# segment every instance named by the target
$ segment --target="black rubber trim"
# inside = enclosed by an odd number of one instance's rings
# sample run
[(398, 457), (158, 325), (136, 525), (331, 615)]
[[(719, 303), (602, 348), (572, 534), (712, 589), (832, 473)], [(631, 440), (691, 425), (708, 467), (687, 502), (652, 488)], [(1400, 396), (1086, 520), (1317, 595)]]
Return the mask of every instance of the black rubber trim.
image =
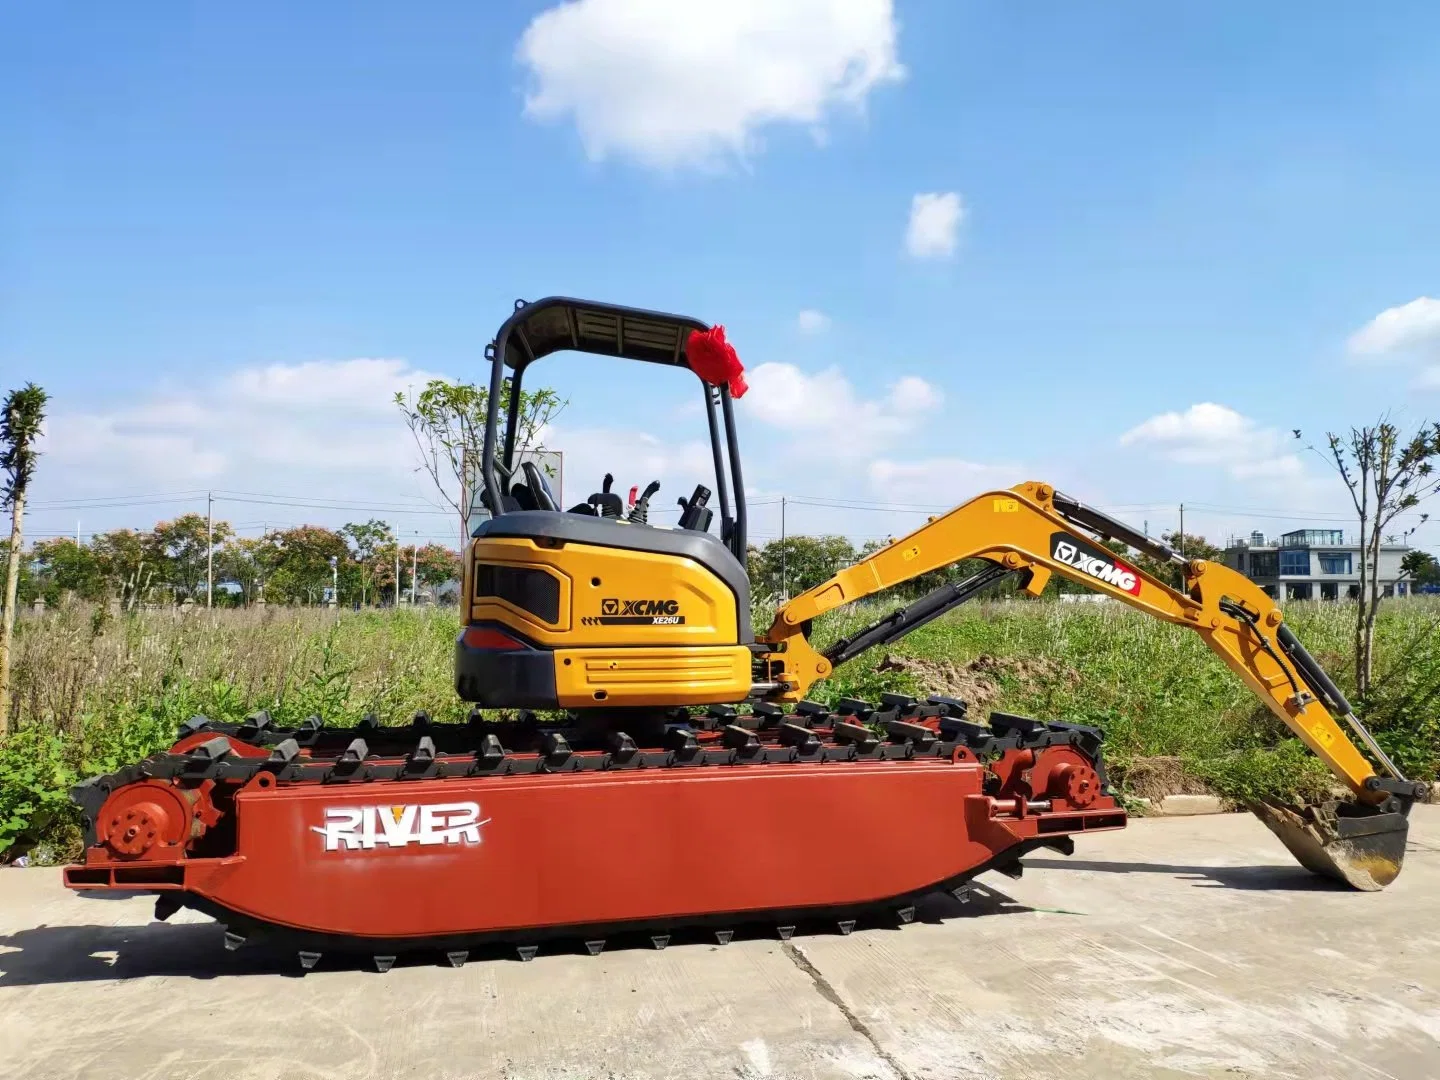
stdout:
[(547, 651), (530, 649), (512, 650), (475, 649), (464, 645), (463, 638), (457, 638), (455, 650), (455, 689), (461, 700), (492, 708), (558, 709), (554, 653)]
[(694, 531), (661, 529), (575, 514), (540, 511), (515, 511), (482, 522), (473, 535), (477, 537), (548, 539), (675, 556), (687, 558), (707, 568), (728, 585), (735, 597), (740, 645), (754, 641), (750, 617), (750, 585), (745, 570), (725, 545), (711, 534)]

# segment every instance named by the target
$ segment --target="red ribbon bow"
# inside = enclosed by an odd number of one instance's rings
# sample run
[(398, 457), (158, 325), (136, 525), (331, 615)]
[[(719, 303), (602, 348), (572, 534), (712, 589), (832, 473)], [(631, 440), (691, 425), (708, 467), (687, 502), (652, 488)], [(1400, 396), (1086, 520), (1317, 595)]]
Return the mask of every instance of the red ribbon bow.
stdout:
[(743, 396), (749, 387), (743, 376), (744, 368), (733, 346), (726, 341), (724, 325), (717, 325), (705, 332), (691, 331), (686, 346), (686, 353), (691, 369), (704, 381), (712, 385), (727, 385), (732, 397), (737, 399)]

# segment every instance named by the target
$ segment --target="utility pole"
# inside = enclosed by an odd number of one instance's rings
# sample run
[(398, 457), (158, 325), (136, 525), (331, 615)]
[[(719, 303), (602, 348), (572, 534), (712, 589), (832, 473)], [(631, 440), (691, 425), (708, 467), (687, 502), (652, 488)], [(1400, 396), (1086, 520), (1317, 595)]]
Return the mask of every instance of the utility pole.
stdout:
[(398, 530), (394, 530), (395, 542), (394, 571), (395, 578), (394, 593), (394, 606), (398, 609), (400, 602), (401, 592), (399, 535)]
[(411, 605), (412, 609), (417, 605), (417, 589), (418, 543), (419, 534), (417, 530), (415, 543), (412, 546), (412, 571), (411, 594)]
[(81, 522), (79, 518), (77, 518), (75, 540), (77, 548), (81, 546)]
[(1185, 539), (1184, 516), (1184, 507), (1183, 502), (1179, 506), (1179, 523), (1180, 537), (1180, 553), (1183, 559), (1185, 556)]
[(782, 599), (788, 600), (788, 570), (786, 536), (786, 498), (782, 494), (781, 503), (781, 551), (782, 573)]
[[(207, 609), (212, 608), (213, 600), (213, 493), (207, 491)], [(77, 531), (77, 545), (78, 543), (78, 529)]]

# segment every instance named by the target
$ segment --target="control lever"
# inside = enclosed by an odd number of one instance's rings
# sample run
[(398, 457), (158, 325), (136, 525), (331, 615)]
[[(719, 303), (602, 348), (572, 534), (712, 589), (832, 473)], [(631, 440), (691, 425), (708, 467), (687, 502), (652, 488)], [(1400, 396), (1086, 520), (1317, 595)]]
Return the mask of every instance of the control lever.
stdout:
[(608, 473), (604, 476), (601, 492), (592, 494), (586, 502), (594, 508), (598, 516), (608, 518), (619, 518), (623, 516), (624, 507), (619, 495), (611, 491), (614, 478), (612, 474)]
[(683, 499), (677, 500), (682, 510), (678, 525), (683, 529), (699, 531), (708, 531), (714, 512), (706, 507), (711, 496), (711, 491), (703, 485), (697, 485), (689, 500)]
[[(644, 490), (640, 497), (632, 503), (628, 518), (631, 523), (640, 524), (648, 524), (648, 507), (650, 499), (660, 488), (660, 481), (652, 481)], [(634, 492), (632, 488), (632, 497)]]

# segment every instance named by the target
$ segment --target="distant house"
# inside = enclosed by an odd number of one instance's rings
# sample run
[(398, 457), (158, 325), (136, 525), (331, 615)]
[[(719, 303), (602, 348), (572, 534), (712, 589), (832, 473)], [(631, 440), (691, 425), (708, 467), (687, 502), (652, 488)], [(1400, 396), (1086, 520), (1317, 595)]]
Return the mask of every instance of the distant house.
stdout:
[[(1361, 549), (1359, 543), (1347, 541), (1342, 530), (1326, 529), (1299, 529), (1284, 534), (1276, 540), (1256, 531), (1247, 539), (1234, 538), (1224, 552), (1224, 564), (1245, 574), (1274, 599), (1333, 600), (1358, 596)], [(1375, 573), (1383, 596), (1407, 596), (1411, 587), (1401, 569), (1401, 561), (1411, 548), (1404, 544), (1382, 544)]]

